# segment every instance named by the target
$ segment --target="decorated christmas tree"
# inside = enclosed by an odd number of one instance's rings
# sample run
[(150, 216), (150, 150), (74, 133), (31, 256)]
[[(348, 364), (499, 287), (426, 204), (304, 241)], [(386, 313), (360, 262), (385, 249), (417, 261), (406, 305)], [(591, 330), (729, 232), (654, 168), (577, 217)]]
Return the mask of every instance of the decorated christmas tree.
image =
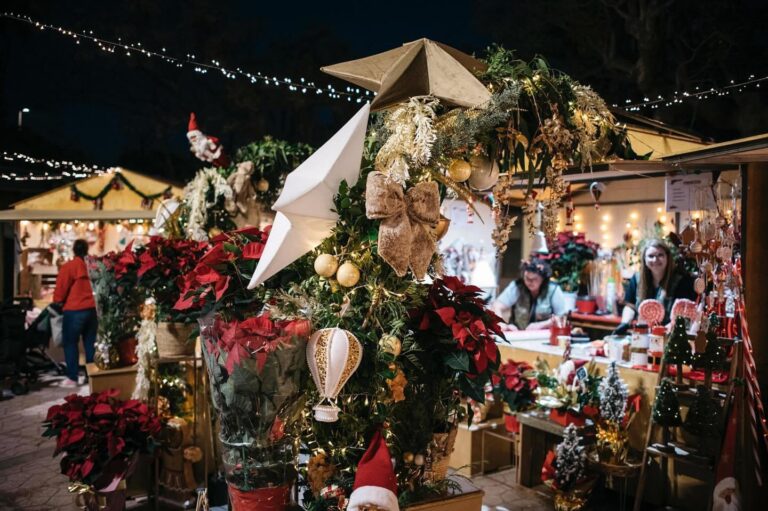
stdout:
[(581, 445), (576, 426), (572, 424), (565, 428), (563, 441), (556, 446), (555, 469), (555, 480), (557, 488), (565, 493), (572, 488), (577, 483), (583, 479), (585, 474), (587, 458), (585, 448)]
[(668, 444), (670, 435), (669, 427), (675, 427), (681, 424), (681, 420), (680, 409), (676, 390), (671, 380), (664, 377), (656, 393), (652, 413), (652, 420), (664, 428), (664, 445)]
[(697, 395), (695, 400), (689, 409), (683, 427), (691, 433), (703, 437), (701, 441), (702, 447), (708, 443), (704, 439), (717, 437), (719, 433), (720, 408), (712, 395), (711, 390), (700, 384), (697, 388)]
[(694, 369), (705, 370), (705, 380), (704, 384), (707, 388), (711, 388), (712, 380), (712, 372), (722, 368), (723, 363), (726, 361), (727, 353), (721, 342), (719, 341), (717, 333), (719, 325), (719, 320), (716, 314), (709, 315), (709, 322), (706, 335), (706, 343), (705, 352), (694, 354), (693, 365)]
[(693, 357), (686, 329), (685, 317), (677, 316), (674, 327), (666, 346), (664, 357), (666, 364), (675, 364), (677, 369), (676, 378), (678, 385), (682, 385), (683, 365), (692, 363)]

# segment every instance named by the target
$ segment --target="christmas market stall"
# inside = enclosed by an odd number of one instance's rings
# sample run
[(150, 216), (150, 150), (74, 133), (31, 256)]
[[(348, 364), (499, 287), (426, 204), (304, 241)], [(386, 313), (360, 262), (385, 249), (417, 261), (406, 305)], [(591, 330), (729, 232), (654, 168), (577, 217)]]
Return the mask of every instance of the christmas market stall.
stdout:
[[(135, 240), (146, 240), (158, 211), (163, 201), (182, 194), (181, 188), (159, 179), (121, 168), (114, 168), (99, 175), (92, 176), (15, 203), (12, 209), (0, 211), (0, 221), (14, 222), (20, 250), (16, 264), (18, 271), (15, 277), (15, 295), (30, 296), (35, 300), (50, 301), (59, 265), (72, 258), (72, 243), (79, 238), (87, 239), (90, 255), (101, 255), (112, 251), (121, 250)], [(4, 254), (10, 258), (14, 254)]]

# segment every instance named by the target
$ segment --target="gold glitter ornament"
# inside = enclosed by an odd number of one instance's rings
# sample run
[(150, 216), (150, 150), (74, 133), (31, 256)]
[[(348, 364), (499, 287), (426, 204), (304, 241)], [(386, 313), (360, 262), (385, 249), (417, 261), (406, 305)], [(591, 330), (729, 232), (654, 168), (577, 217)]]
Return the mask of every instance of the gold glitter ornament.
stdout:
[(337, 422), (340, 409), (336, 405), (336, 399), (341, 390), (351, 376), (358, 368), (362, 359), (363, 348), (357, 338), (350, 332), (339, 328), (326, 328), (314, 332), (307, 343), (306, 354), (309, 368), (322, 400), (314, 406), (315, 419), (321, 422)]
[(403, 455), (403, 460), (406, 464), (410, 464), (413, 463), (415, 457), (413, 453), (411, 452), (405, 452)]
[(441, 215), (435, 227), (431, 229), (435, 240), (439, 240), (443, 238), (447, 232), (449, 228), (451, 221), (446, 217)]
[(448, 176), (456, 182), (463, 182), (467, 180), (471, 175), (472, 171), (472, 167), (469, 162), (461, 159), (457, 159), (452, 161), (448, 169)]
[(317, 274), (323, 277), (328, 278), (332, 277), (336, 272), (338, 268), (338, 259), (330, 254), (325, 253), (318, 255), (314, 262), (314, 269)]
[(261, 178), (257, 183), (256, 187), (258, 191), (263, 193), (264, 192), (268, 191), (270, 187), (270, 185), (269, 181), (264, 178)]
[(340, 285), (347, 288), (355, 286), (359, 282), (360, 276), (360, 270), (353, 262), (345, 262), (338, 268), (336, 276), (339, 284)]
[(387, 334), (380, 339), (379, 344), (381, 350), (396, 357), (400, 355), (402, 347), (402, 343), (400, 339), (395, 336)]

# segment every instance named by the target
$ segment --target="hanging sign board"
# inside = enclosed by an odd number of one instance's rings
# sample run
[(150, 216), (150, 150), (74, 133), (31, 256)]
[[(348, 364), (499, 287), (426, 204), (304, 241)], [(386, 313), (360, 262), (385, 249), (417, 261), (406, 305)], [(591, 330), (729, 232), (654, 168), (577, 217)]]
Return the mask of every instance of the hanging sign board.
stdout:
[(708, 210), (715, 209), (716, 205), (710, 188), (711, 182), (711, 175), (707, 173), (706, 174), (690, 175), (682, 175), (667, 177), (665, 181), (665, 204), (667, 212), (677, 212), (697, 210)]

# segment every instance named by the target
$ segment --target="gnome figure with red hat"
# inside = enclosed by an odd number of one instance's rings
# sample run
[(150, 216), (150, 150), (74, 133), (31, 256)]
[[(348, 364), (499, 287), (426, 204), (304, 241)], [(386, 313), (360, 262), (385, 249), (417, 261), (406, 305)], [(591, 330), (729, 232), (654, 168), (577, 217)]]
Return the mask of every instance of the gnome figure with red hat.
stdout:
[(397, 482), (389, 451), (380, 431), (376, 431), (367, 449), (358, 465), (353, 490), (350, 496), (347, 511), (399, 511), (399, 507), (397, 495)]
[(190, 151), (199, 159), (205, 162), (212, 163), (219, 167), (227, 166), (227, 158), (223, 153), (223, 149), (218, 138), (205, 135), (199, 128), (196, 121), (196, 117), (194, 112), (192, 112), (189, 119), (187, 137), (190, 143)]

